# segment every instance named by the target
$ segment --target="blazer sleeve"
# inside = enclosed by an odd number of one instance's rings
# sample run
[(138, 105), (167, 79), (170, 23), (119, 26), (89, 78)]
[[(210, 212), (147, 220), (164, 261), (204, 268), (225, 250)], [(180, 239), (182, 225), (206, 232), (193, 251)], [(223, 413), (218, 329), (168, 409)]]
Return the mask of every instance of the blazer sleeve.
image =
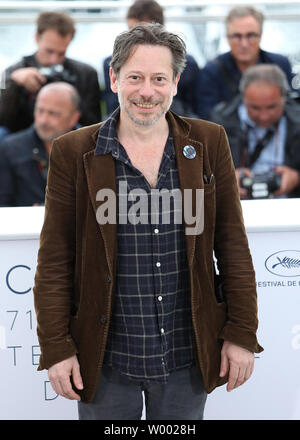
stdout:
[(71, 174), (70, 169), (72, 165), (68, 164), (59, 145), (59, 141), (55, 141), (51, 150), (50, 163), (46, 193), (44, 222), (40, 237), (40, 242), (34, 288), (34, 301), (37, 319), (37, 333), (41, 350), (39, 370), (47, 368), (54, 364), (70, 357), (78, 351), (70, 335), (69, 329), (73, 291), (75, 248), (75, 179)]

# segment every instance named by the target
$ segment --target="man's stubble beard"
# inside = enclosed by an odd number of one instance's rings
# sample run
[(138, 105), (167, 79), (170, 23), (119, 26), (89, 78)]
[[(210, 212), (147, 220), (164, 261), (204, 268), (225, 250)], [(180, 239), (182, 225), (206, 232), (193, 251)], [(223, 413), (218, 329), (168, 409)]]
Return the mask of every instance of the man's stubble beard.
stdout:
[[(130, 111), (129, 107), (124, 103), (121, 95), (119, 87), (118, 88), (118, 97), (120, 108), (123, 109), (132, 122), (133, 122), (137, 125), (145, 127), (149, 127), (154, 125), (163, 117), (164, 117), (167, 112), (170, 108), (172, 104), (173, 100), (173, 97), (170, 93), (169, 101), (167, 105), (161, 109), (161, 111), (156, 115), (154, 119), (149, 120), (136, 118)], [(143, 104), (152, 103), (152, 101), (150, 100), (142, 100)]]
[[(67, 132), (67, 130), (54, 132), (53, 130), (48, 134), (46, 134), (48, 132), (48, 127), (44, 127), (40, 127), (35, 125), (35, 129), (40, 139), (44, 142), (51, 142), (58, 137), (59, 137)], [(45, 128), (46, 128), (46, 133), (45, 132)]]

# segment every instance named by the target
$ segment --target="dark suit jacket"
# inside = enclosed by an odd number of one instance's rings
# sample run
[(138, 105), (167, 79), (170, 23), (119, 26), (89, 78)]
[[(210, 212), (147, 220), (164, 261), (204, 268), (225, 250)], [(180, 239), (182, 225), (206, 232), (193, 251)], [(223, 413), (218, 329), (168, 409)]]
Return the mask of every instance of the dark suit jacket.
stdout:
[[(242, 76), (242, 73), (237, 66), (230, 52), (219, 55), (216, 59), (209, 61), (201, 71), (200, 96), (198, 103), (198, 113), (202, 119), (210, 119), (210, 114), (214, 107), (221, 102), (228, 102), (239, 93), (238, 87)], [(282, 55), (261, 50), (260, 49), (259, 58), (257, 64), (275, 64), (279, 66), (286, 75), (289, 84), (291, 85), (292, 77), (293, 77), (292, 72), (291, 65), (287, 57)]]
[(0, 146), (0, 207), (19, 206), (31, 206), (35, 204), (44, 204), (48, 165), (48, 156), (43, 143), (32, 126), (24, 130), (7, 136)]
[[(99, 189), (111, 189), (116, 193), (115, 162), (111, 154), (94, 155), (99, 128), (98, 124), (66, 135), (55, 141), (51, 152), (45, 209), (45, 221), (41, 233), (34, 292), (41, 352), (39, 369), (44, 369), (77, 353), (83, 378), (84, 390), (80, 393), (83, 401), (91, 401), (95, 393), (102, 365), (112, 310), (115, 281), (117, 251), (116, 224), (97, 224), (96, 213), (102, 202), (96, 199)], [(206, 390), (210, 392), (217, 386), (225, 383), (227, 379), (219, 377), (221, 341), (228, 340), (254, 352), (262, 350), (256, 339), (257, 315), (256, 286), (254, 272), (243, 221), (235, 173), (226, 136), (222, 127), (204, 121), (181, 118), (168, 111), (167, 116), (174, 140), (181, 189), (204, 190), (204, 231), (199, 235), (186, 235), (186, 248), (191, 282), (190, 289), (192, 316), (198, 363), (201, 370)], [(223, 280), (224, 302), (218, 302), (215, 296), (213, 251), (218, 261), (218, 268)], [(183, 147), (192, 144), (197, 153), (194, 159), (184, 157)], [(210, 183), (204, 183), (204, 175), (213, 176)]]

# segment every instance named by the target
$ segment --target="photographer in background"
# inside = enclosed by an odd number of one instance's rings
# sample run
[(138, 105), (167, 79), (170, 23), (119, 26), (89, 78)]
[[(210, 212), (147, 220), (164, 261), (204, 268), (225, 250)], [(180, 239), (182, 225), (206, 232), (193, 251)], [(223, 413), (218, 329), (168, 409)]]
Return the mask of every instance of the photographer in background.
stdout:
[(40, 88), (49, 82), (62, 81), (72, 84), (77, 90), (81, 98), (81, 118), (79, 122), (82, 126), (96, 123), (101, 119), (100, 108), (100, 92), (97, 71), (89, 65), (66, 57), (66, 51), (75, 34), (75, 26), (72, 18), (65, 13), (57, 12), (41, 12), (37, 20), (37, 31), (35, 37), (37, 50), (33, 55), (25, 56), (17, 63), (7, 68), (5, 72), (5, 90), (2, 91), (0, 103), (0, 125), (9, 131), (16, 132), (29, 127), (33, 121), (33, 114), (36, 95)]
[(285, 75), (279, 67), (273, 64), (261, 64), (249, 68), (241, 79), (240, 86), (241, 94), (229, 103), (218, 105), (212, 115), (213, 121), (224, 126), (228, 136), (239, 186), (241, 198), (260, 198), (286, 196), (291, 197), (300, 197), (300, 191), (300, 106), (287, 97), (289, 86)]

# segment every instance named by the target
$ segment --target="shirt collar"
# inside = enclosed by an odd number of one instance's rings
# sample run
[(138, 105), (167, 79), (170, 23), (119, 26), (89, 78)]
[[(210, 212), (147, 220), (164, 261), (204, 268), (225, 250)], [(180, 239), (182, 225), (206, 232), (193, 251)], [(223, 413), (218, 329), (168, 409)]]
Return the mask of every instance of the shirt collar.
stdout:
[(101, 127), (99, 131), (95, 150), (94, 155), (103, 155), (111, 153), (115, 156), (119, 156), (119, 144), (116, 127), (120, 116), (120, 108), (118, 107), (105, 122)]
[[(117, 159), (120, 155), (120, 144), (118, 138), (117, 131), (116, 127), (120, 117), (120, 108), (118, 107), (105, 122), (100, 128), (98, 136), (95, 150), (94, 155), (99, 155), (112, 154), (113, 157)], [(170, 159), (175, 156), (175, 151), (173, 142), (173, 138), (170, 131), (165, 147), (164, 154)]]
[(48, 158), (48, 154), (44, 143), (39, 136), (35, 128), (35, 126), (36, 125), (32, 124), (31, 129), (33, 136), (33, 142), (32, 149), (33, 155), (40, 156), (44, 158)]
[(238, 108), (238, 114), (243, 128), (249, 127), (250, 126), (252, 128), (257, 128), (257, 126), (253, 120), (249, 117), (247, 109), (243, 102), (241, 103)]

